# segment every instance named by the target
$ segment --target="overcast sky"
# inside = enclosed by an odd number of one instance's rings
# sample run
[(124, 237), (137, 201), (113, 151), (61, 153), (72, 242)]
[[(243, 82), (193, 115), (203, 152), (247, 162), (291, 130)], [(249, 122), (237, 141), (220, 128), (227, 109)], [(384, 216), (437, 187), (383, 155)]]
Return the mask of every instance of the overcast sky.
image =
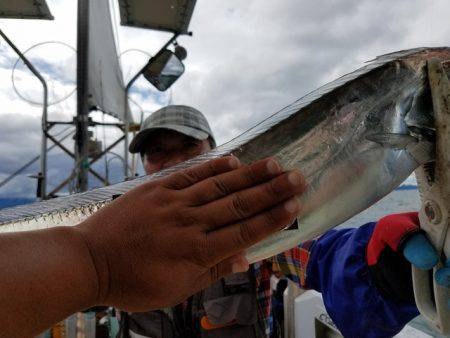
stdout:
[[(201, 110), (208, 118), (219, 144), (234, 137), (264, 118), (321, 85), (362, 66), (363, 62), (388, 52), (421, 46), (450, 46), (450, 26), (448, 22), (449, 0), (338, 0), (334, 1), (266, 0), (198, 0), (190, 26), (193, 36), (182, 36), (177, 41), (187, 49), (186, 72), (169, 93), (159, 94), (144, 81), (138, 81), (131, 98), (148, 114), (168, 102), (191, 105)], [(58, 72), (58, 78), (52, 80), (53, 100), (68, 95), (74, 90), (76, 33), (76, 0), (47, 0), (55, 21), (0, 20), (0, 28), (11, 37), (22, 51), (37, 43), (48, 41), (60, 41), (68, 46), (63, 46), (53, 43), (40, 46), (30, 52), (30, 58), (44, 58)], [(0, 160), (0, 180), (39, 153), (41, 108), (25, 101), (14, 91), (11, 79), (16, 56), (0, 38)], [(124, 53), (121, 58), (125, 80), (129, 79), (151, 55), (169, 38), (169, 34), (134, 28), (118, 27), (119, 51)], [(23, 67), (18, 67), (14, 76), (17, 92), (28, 100), (39, 100), (40, 88)], [(0, 197), (34, 196), (35, 182), (23, 176), (0, 189)], [(50, 119), (70, 120), (75, 112), (75, 94), (66, 100), (50, 107)], [(66, 157), (56, 152), (50, 160), (52, 178), (62, 178), (70, 173), (72, 162)], [(105, 137), (108, 143), (116, 134), (108, 130)], [(140, 108), (131, 102), (133, 113), (138, 117)], [(103, 131), (97, 130), (96, 136), (103, 140)], [(38, 167), (34, 166), (27, 173), (37, 173)]]

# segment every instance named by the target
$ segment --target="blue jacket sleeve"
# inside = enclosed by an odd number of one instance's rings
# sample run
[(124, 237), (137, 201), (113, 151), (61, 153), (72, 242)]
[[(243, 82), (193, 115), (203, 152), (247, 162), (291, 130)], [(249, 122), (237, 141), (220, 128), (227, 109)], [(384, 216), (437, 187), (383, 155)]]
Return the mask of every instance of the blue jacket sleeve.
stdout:
[(383, 296), (374, 284), (371, 278), (366, 261), (366, 248), (376, 223), (369, 223), (359, 228), (354, 229), (334, 230), (329, 231), (317, 240), (312, 247), (306, 273), (306, 287), (314, 289), (322, 293), (325, 306), (329, 314), (343, 335), (350, 338), (375, 338), (392, 337), (397, 333), (412, 319), (419, 314), (415, 304), (395, 302)]

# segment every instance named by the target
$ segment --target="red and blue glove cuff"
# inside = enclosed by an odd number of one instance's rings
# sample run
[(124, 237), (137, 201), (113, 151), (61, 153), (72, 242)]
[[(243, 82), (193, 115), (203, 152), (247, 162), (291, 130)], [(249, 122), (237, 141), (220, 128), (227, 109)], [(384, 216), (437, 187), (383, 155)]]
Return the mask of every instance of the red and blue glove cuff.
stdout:
[(369, 269), (375, 284), (385, 296), (398, 301), (414, 302), (414, 297), (412, 285), (411, 265), (403, 254), (403, 247), (410, 238), (421, 231), (419, 227), (418, 212), (410, 212), (412, 213), (395, 214), (387, 216), (379, 220), (369, 241), (366, 253), (366, 258)]

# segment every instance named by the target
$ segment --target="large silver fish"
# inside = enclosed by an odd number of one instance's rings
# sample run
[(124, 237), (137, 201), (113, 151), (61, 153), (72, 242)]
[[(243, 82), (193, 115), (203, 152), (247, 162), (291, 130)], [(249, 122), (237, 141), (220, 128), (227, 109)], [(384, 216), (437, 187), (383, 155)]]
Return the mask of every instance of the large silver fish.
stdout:
[(206, 154), (155, 174), (88, 192), (18, 207), (0, 210), (0, 232), (29, 230), (60, 225), (75, 225), (109, 202), (114, 195), (123, 193), (147, 180), (152, 180), (189, 166), (231, 153), (235, 153), (244, 163), (270, 156), (276, 156), (284, 167), (289, 169), (296, 168), (302, 172), (308, 184), (307, 192), (300, 198), (303, 208), (299, 215), (299, 228), (281, 231), (262, 241), (248, 250), (247, 257), (250, 262), (255, 262), (291, 248), (303, 241), (310, 239), (343, 222), (375, 203), (394, 189), (420, 165), (434, 159), (434, 120), (426, 70), (426, 61), (433, 56), (450, 61), (450, 48), (418, 48), (394, 53), (377, 58), (363, 67), (315, 90), (227, 143)]

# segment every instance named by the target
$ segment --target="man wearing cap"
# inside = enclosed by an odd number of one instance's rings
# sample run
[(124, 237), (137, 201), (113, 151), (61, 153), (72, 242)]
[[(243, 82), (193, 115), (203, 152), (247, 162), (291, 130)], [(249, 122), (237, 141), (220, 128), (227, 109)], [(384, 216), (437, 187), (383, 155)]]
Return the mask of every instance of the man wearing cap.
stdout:
[(214, 138), (209, 125), (204, 116), (197, 110), (191, 107), (171, 105), (155, 112), (144, 121), (141, 127), (141, 131), (134, 137), (130, 144), (129, 149), (131, 153), (140, 153), (143, 161), (144, 168), (147, 174), (151, 174), (209, 151), (216, 146)]
[[(437, 254), (420, 231), (417, 213), (408, 213), (386, 216), (379, 221), (366, 224), (357, 229), (331, 230), (316, 240), (306, 242), (288, 251), (266, 260), (252, 264), (247, 272), (230, 275), (173, 308), (141, 313), (121, 313), (121, 328), (120, 337), (238, 337), (268, 337), (271, 333), (271, 298), (270, 277), (274, 271), (279, 271), (303, 288), (310, 288), (321, 292), (328, 312), (338, 328), (345, 337), (391, 337), (401, 330), (405, 324), (419, 314), (413, 298), (411, 275), (411, 263), (424, 269), (429, 269), (437, 263)], [(141, 130), (130, 143), (130, 153), (140, 153), (146, 173), (151, 174), (206, 152), (215, 147), (215, 140), (206, 118), (196, 109), (178, 104), (160, 109), (147, 118), (141, 126)], [(450, 274), (449, 269), (444, 268), (436, 279), (444, 284)]]

